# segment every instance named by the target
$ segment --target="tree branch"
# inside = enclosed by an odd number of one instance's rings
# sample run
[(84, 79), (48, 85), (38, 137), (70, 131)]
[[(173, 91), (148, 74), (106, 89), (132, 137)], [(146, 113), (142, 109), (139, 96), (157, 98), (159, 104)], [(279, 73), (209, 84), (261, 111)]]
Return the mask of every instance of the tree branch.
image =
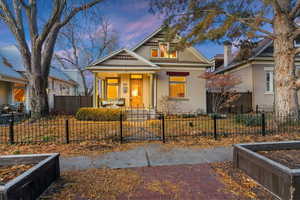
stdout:
[(61, 22), (59, 24), (60, 27), (64, 26), (66, 24), (79, 12), (90, 8), (104, 0), (93, 0), (92, 2), (85, 4), (79, 7), (77, 7), (73, 9), (72, 10), (69, 14), (69, 15), (65, 17), (65, 19)]
[(289, 18), (295, 19), (293, 18), (297, 17), (298, 12), (299, 14), (300, 6), (300, 0), (297, 0), (296, 4), (295, 5), (289, 15), (291, 17)]

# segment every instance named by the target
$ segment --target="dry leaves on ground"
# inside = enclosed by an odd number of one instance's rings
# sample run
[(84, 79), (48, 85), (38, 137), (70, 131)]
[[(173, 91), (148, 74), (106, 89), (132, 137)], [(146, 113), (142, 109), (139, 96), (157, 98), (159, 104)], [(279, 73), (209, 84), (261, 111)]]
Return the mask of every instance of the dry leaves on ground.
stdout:
[(275, 200), (276, 198), (274, 197), (261, 186), (259, 185), (252, 179), (241, 171), (241, 170), (233, 168), (232, 162), (224, 162), (222, 163), (215, 163), (211, 164), (212, 167), (218, 175), (219, 176), (219, 180), (225, 185), (224, 192), (229, 192), (237, 196), (237, 199), (248, 200)]
[(110, 142), (104, 143), (106, 142), (82, 142), (78, 143), (64, 144), (42, 143), (38, 144), (14, 145), (6, 145), (0, 144), (0, 155), (10, 155), (27, 154), (50, 153), (60, 153), (62, 157), (75, 156), (85, 156), (83, 155), (94, 156), (99, 155), (110, 152), (119, 151), (124, 151), (132, 149), (137, 147), (143, 145), (142, 143), (133, 143), (123, 144)]
[(118, 196), (123, 193), (133, 193), (136, 187), (140, 182), (140, 176), (135, 172), (131, 170), (127, 169), (89, 169), (91, 170), (78, 171), (66, 172), (62, 174), (61, 178), (52, 185), (40, 199), (43, 200), (58, 200), (65, 199), (63, 200), (84, 199), (94, 199), (92, 200), (107, 199), (112, 200), (117, 199)]
[(29, 169), (34, 165), (32, 164), (21, 164), (21, 165), (3, 166), (0, 165), (0, 185), (3, 184), (4, 184), (20, 175)]

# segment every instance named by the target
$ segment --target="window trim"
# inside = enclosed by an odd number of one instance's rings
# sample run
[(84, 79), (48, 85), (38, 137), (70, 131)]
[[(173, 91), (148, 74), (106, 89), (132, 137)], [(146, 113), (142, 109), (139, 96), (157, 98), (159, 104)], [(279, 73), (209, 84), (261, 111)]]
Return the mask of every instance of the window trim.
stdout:
[[(159, 48), (154, 47), (150, 49), (150, 57), (153, 58), (160, 58), (160, 52)], [(154, 50), (155, 48), (158, 52), (157, 53), (158, 56), (157, 57), (153, 57), (152, 54), (152, 50)]]
[[(120, 97), (120, 78), (118, 77), (106, 77), (105, 80), (105, 98), (108, 99), (108, 86), (110, 85), (114, 85), (118, 86), (117, 97), (116, 99), (119, 99)], [(118, 81), (118, 83), (108, 83), (107, 79), (108, 80), (109, 79), (117, 79)]]
[[(169, 75), (169, 98), (180, 99), (186, 99), (187, 97), (187, 77), (185, 76), (179, 76)], [(184, 84), (184, 96), (182, 97), (175, 96), (171, 96), (171, 83)], [(171, 77), (184, 77), (185, 79), (185, 81), (171, 81)]]
[(296, 42), (298, 41), (294, 40), (294, 47), (300, 47), (300, 41)]
[[(152, 58), (167, 59), (177, 59), (178, 57), (178, 51), (176, 50), (175, 49), (176, 57), (172, 58), (170, 57), (170, 51), (169, 53), (170, 47), (170, 43), (168, 42), (158, 42), (158, 47), (152, 47), (150, 50), (150, 57)], [(163, 57), (161, 56), (160, 45), (163, 44), (167, 44), (167, 48), (168, 54), (169, 56), (167, 57)], [(157, 57), (153, 57), (152, 54), (152, 50), (155, 49), (158, 51), (158, 55)]]
[[(271, 70), (266, 70), (265, 73), (265, 94), (273, 94), (274, 92), (274, 72)], [(267, 74), (270, 74), (270, 84), (269, 82), (270, 86), (270, 90), (268, 90), (267, 85)]]

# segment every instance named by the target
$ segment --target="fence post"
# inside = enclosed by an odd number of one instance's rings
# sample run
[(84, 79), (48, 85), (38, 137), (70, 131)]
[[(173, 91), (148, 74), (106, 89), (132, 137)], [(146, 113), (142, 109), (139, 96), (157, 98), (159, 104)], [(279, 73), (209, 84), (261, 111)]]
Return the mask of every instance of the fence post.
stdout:
[(162, 124), (162, 138), (164, 144), (165, 142), (165, 118), (164, 114), (161, 114)]
[(259, 109), (258, 104), (256, 106), (256, 113), (258, 113)]
[(261, 116), (262, 123), (261, 121), (262, 128), (261, 126), (262, 130), (261, 129), (262, 132), (262, 136), (265, 136), (266, 134), (266, 132), (265, 127), (266, 129), (265, 124), (265, 113), (262, 113)]
[(240, 111), (241, 114), (243, 114), (243, 109), (244, 111), (243, 107), (243, 104), (241, 104)]
[(65, 121), (65, 141), (68, 145), (69, 143), (69, 121), (67, 118)]
[(214, 139), (217, 140), (217, 117), (215, 113), (213, 118), (214, 128)]
[(14, 144), (14, 119), (12, 114), (12, 117), (9, 121), (9, 144), (12, 144), (10, 145)]
[(120, 117), (120, 142), (122, 145), (123, 141), (123, 115), (121, 112)]

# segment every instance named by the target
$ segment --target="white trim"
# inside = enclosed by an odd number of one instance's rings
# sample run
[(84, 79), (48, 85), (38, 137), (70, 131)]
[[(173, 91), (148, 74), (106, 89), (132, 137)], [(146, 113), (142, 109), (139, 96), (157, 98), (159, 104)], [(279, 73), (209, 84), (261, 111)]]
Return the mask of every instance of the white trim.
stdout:
[[(106, 56), (103, 58), (91, 64), (90, 66), (94, 66), (98, 65), (103, 62), (116, 55), (122, 52), (123, 51), (124, 51), (137, 59), (153, 67), (155, 67), (160, 68), (155, 64), (153, 63), (139, 55), (127, 49), (123, 48), (124, 49), (121, 49), (110, 54), (111, 55)], [(92, 68), (88, 66), (87, 68)]]
[[(134, 51), (136, 50), (148, 41), (158, 33), (163, 30), (163, 27), (161, 27), (159, 28), (143, 40), (130, 50)], [(210, 61), (201, 53), (194, 47), (190, 47), (186, 49), (190, 49), (195, 56), (199, 58), (199, 59), (207, 62), (207, 64), (210, 64)], [(181, 37), (180, 35), (176, 34), (176, 37), (180, 39)], [(176, 53), (178, 54), (178, 52)], [(178, 57), (178, 55), (176, 56)]]
[(89, 67), (86, 69), (91, 70), (108, 70), (106, 69), (111, 70), (125, 70), (123, 71), (130, 70), (156, 70), (156, 71), (160, 69), (160, 67), (154, 67), (156, 68), (150, 67), (143, 67), (135, 66), (137, 67), (129, 66), (92, 66), (94, 67)]
[(177, 71), (188, 70), (201, 71), (205, 71), (207, 69), (203, 68), (195, 68), (189, 67), (191, 68), (185, 67), (164, 67), (160, 69), (163, 70), (179, 70)]
[(161, 31), (162, 31), (163, 27), (162, 26), (160, 27), (155, 31), (152, 33), (147, 37), (136, 45), (136, 46), (131, 49), (131, 51), (134, 51), (140, 47), (154, 36)]
[(274, 67), (264, 67), (264, 71), (273, 71), (274, 69)]
[(210, 65), (208, 64), (203, 64), (189, 63), (168, 63), (162, 62), (164, 63), (155, 62), (155, 64), (160, 65), (171, 65), (186, 66), (200, 66), (198, 67), (202, 66), (200, 67), (205, 66), (210, 67)]
[(1, 75), (0, 76), (0, 81), (10, 82), (15, 83), (27, 84), (27, 80), (25, 78), (24, 80), (20, 79), (13, 78)]
[(202, 60), (206, 61), (208, 65), (209, 64), (210, 65), (211, 64), (209, 60), (201, 53), (194, 47), (191, 47), (187, 49), (191, 49), (192, 53), (197, 57)]
[[(265, 94), (270, 94), (274, 93), (274, 75), (273, 70), (265, 70)], [(267, 90), (267, 75), (268, 73), (270, 77), (268, 78), (270, 78), (269, 85), (270, 88), (269, 89), (271, 90)]]

